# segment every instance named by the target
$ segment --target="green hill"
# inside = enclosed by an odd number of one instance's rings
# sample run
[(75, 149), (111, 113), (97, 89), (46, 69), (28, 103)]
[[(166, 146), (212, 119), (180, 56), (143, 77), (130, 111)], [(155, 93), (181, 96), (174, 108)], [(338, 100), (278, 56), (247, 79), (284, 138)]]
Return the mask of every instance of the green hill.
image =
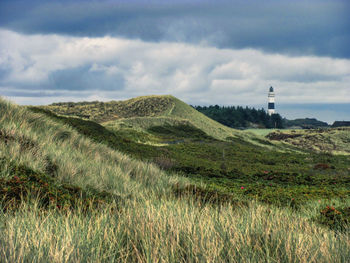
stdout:
[(81, 117), (101, 123), (106, 126), (110, 127), (130, 127), (142, 129), (147, 129), (153, 126), (158, 126), (164, 124), (174, 125), (183, 124), (190, 124), (197, 128), (202, 130), (210, 136), (219, 139), (224, 139), (242, 134), (240, 131), (229, 128), (207, 117), (180, 100), (172, 96), (169, 95), (165, 96), (143, 96), (124, 101), (98, 102), (66, 103), (57, 103), (43, 107), (59, 114), (69, 116), (74, 116)]
[[(349, 161), (347, 157), (309, 152), (302, 154), (292, 152), (284, 153), (249, 143), (238, 136), (226, 141), (219, 140), (197, 128), (205, 120), (177, 101), (171, 111), (166, 107), (154, 114), (156, 118), (194, 116), (195, 120), (187, 119), (191, 124), (166, 125), (162, 122), (143, 130), (126, 129), (109, 131), (103, 124), (107, 121), (115, 121), (115, 117), (98, 122), (71, 117), (61, 116), (41, 109), (17, 106), (0, 99), (0, 262), (7, 262), (257, 262), (346, 262), (349, 257), (349, 227), (348, 212), (350, 205)], [(161, 146), (138, 143), (138, 140), (153, 140), (165, 143)], [(151, 118), (152, 110), (139, 118)], [(166, 140), (173, 140), (166, 145)]]

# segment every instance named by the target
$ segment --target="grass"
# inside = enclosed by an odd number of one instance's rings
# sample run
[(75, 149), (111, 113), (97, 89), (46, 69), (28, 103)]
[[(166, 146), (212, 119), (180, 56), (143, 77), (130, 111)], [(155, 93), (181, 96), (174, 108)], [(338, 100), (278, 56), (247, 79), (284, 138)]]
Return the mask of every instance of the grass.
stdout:
[(6, 224), (0, 233), (0, 256), (3, 262), (31, 261), (44, 262), (199, 262), (347, 262), (349, 258), (349, 236), (345, 233), (337, 233), (322, 228), (300, 216), (291, 214), (289, 210), (283, 210), (252, 203), (246, 208), (227, 206), (216, 208), (205, 206), (200, 208), (194, 203), (183, 202), (182, 200), (158, 202), (154, 200), (148, 202), (132, 204), (117, 212), (113, 212), (108, 208), (101, 211), (84, 214), (77, 212), (70, 212), (63, 214), (56, 209), (43, 213), (35, 207), (24, 207), (13, 214), (3, 214), (2, 218)]
[(243, 131), (248, 132), (255, 134), (259, 136), (263, 136), (263, 137), (267, 135), (272, 132), (280, 130), (281, 129), (246, 129)]
[[(97, 208), (108, 203), (114, 202), (119, 203), (123, 201), (119, 196), (103, 191), (98, 191), (90, 187), (83, 189), (77, 186), (68, 184), (61, 184), (56, 181), (54, 177), (33, 170), (22, 165), (19, 165), (2, 157), (0, 160), (0, 164), (2, 167), (6, 167), (7, 173), (11, 175), (9, 178), (4, 177), (0, 178), (0, 191), (1, 201), (3, 204), (3, 210), (8, 211), (15, 210), (19, 208), (24, 200), (30, 201), (35, 199), (37, 206), (38, 204), (41, 208), (54, 207), (65, 210), (78, 208), (85, 211), (89, 208)], [(48, 170), (46, 171), (50, 174)]]
[(124, 101), (97, 102), (99, 101), (91, 102), (81, 102), (75, 103), (71, 102), (63, 103), (56, 103), (43, 107), (44, 109), (48, 109), (58, 114), (65, 115), (74, 116), (87, 119), (98, 122), (104, 122), (124, 118), (137, 117), (158, 116), (167, 115), (174, 105), (173, 106), (172, 96), (143, 96)]
[[(113, 193), (124, 195), (129, 195), (137, 189), (142, 188), (142, 184), (148, 185), (152, 180), (158, 180), (159, 183), (168, 181), (161, 171), (153, 165), (134, 160), (119, 152), (115, 151), (103, 144), (94, 142), (71, 127), (41, 114), (33, 113), (22, 107), (17, 106), (1, 101), (1, 106), (0, 129), (5, 136), (12, 139), (1, 140), (0, 149), (1, 157), (7, 157), (10, 161), (14, 161), (19, 165), (23, 165), (35, 171), (45, 173), (47, 172), (47, 167), (53, 164), (57, 167), (55, 173), (56, 180), (63, 183), (70, 183), (79, 186), (83, 188), (91, 186), (98, 190), (107, 190)], [(171, 188), (164, 185), (159, 188), (161, 192)], [(33, 145), (33, 147), (23, 147), (28, 144)], [(8, 171), (2, 175), (7, 177)], [(175, 176), (171, 179), (177, 180)], [(157, 188), (152, 188), (155, 192)], [(155, 177), (150, 178), (151, 175)]]
[[(236, 139), (226, 142), (204, 136), (194, 127), (154, 127), (146, 131), (106, 131), (103, 127), (72, 119), (31, 112), (26, 108), (14, 105), (2, 100), (0, 104), (0, 157), (2, 161), (0, 168), (0, 177), (6, 188), (9, 182), (18, 188), (18, 182), (30, 182), (31, 175), (37, 175), (44, 183), (49, 182), (53, 189), (62, 190), (66, 184), (78, 187), (81, 194), (98, 196), (104, 193), (121, 198), (123, 202), (106, 199), (105, 204), (98, 209), (77, 206), (72, 209), (63, 210), (56, 206), (42, 206), (41, 197), (31, 199), (23, 198), (14, 211), (0, 211), (0, 262), (348, 262), (350, 257), (349, 226), (347, 222), (342, 223), (341, 231), (332, 230), (318, 217), (327, 206), (333, 206), (342, 213), (350, 204), (349, 198), (323, 198), (319, 201), (306, 198), (298, 209), (257, 202), (252, 198), (245, 199), (246, 188), (220, 191), (219, 179), (213, 185), (208, 182), (199, 182), (193, 187), (195, 179), (181, 177), (170, 171), (176, 167), (185, 167), (186, 162), (196, 164), (195, 168), (202, 167), (204, 172), (224, 175), (234, 169), (244, 172), (237, 181), (247, 178), (253, 182), (255, 172), (267, 167), (274, 167), (272, 181), (279, 186), (286, 185), (289, 179), (295, 179), (292, 174), (279, 174), (287, 162), (291, 164), (287, 172), (299, 169), (316, 173), (314, 184), (323, 184), (328, 187), (327, 175), (340, 172), (339, 183), (347, 190), (348, 160), (341, 156), (311, 154), (298, 155), (294, 153), (283, 154)], [(186, 137), (187, 142), (159, 147), (145, 145), (145, 162), (137, 160), (136, 147), (144, 144), (134, 141), (143, 136), (160, 140), (173, 140)], [(174, 156), (177, 163), (166, 171), (149, 162), (153, 157), (154, 151)], [(122, 149), (130, 145), (132, 158), (118, 151), (118, 140), (128, 139)], [(323, 170), (313, 169), (320, 162), (336, 167)], [(228, 198), (229, 202), (212, 202), (216, 193), (219, 199)], [(220, 159), (228, 160), (226, 170), (216, 161)], [(33, 181), (34, 186), (42, 187), (40, 181)], [(7, 200), (2, 200), (1, 209), (7, 206)], [(237, 180), (226, 176), (227, 182)], [(286, 182), (278, 178), (288, 178)], [(300, 176), (301, 183), (306, 184)]]
[(282, 141), (291, 145), (293, 145), (303, 149), (308, 149), (313, 151), (324, 152), (328, 152), (334, 154), (346, 155), (350, 155), (350, 127), (340, 127), (338, 128), (330, 128), (302, 130), (287, 130), (275, 131), (267, 135), (266, 135), (269, 139), (277, 141)]

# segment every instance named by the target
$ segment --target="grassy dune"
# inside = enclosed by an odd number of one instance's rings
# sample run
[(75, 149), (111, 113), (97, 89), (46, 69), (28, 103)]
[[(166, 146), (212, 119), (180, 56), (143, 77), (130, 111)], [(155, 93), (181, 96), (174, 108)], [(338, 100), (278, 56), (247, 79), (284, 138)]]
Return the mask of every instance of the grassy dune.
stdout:
[(276, 141), (281, 141), (288, 144), (304, 149), (308, 149), (313, 151), (322, 152), (326, 152), (334, 154), (350, 155), (350, 127), (340, 127), (338, 128), (319, 129), (301, 130), (289, 130), (275, 131), (267, 135), (266, 136), (270, 139)]
[[(309, 201), (297, 210), (266, 205), (253, 201), (211, 202), (205, 198), (198, 198), (197, 191), (180, 194), (173, 189), (186, 189), (192, 184), (190, 180), (173, 174), (169, 174), (152, 164), (134, 159), (88, 137), (70, 126), (40, 113), (34, 113), (25, 108), (0, 100), (0, 157), (2, 161), (0, 169), (1, 186), (0, 223), (0, 262), (7, 262), (348, 262), (350, 258), (349, 224), (342, 225), (342, 231), (334, 231), (313, 219), (320, 216), (320, 211), (328, 204), (345, 207), (350, 205), (349, 199)], [(72, 189), (76, 192), (104, 200), (99, 206), (86, 208), (83, 203), (73, 206), (58, 206), (54, 194), (47, 204), (41, 201), (43, 197), (31, 189), (32, 185), (46, 187), (50, 190)], [(11, 198), (5, 193), (15, 194), (20, 189), (21, 199)], [(104, 193), (110, 194), (119, 198), (103, 199)], [(29, 184), (33, 174), (37, 175), (38, 181)], [(72, 198), (80, 198), (71, 193)], [(202, 185), (203, 190), (208, 186)]]
[(69, 116), (85, 117), (91, 120), (96, 121), (110, 128), (129, 127), (144, 129), (166, 123), (174, 125), (180, 123), (189, 123), (213, 137), (219, 139), (225, 139), (228, 137), (235, 137), (241, 134), (241, 132), (225, 126), (207, 117), (180, 100), (170, 95), (165, 96), (143, 96), (124, 101), (113, 101), (104, 103), (100, 102), (74, 103), (64, 103), (51, 105), (43, 107), (59, 114)]
[[(15, 106), (1, 100), (1, 119), (0, 117), (2, 139), (0, 148), (1, 152), (1, 156), (40, 172), (45, 173), (49, 167), (53, 165), (56, 167), (53, 175), (58, 181), (72, 183), (82, 187), (91, 186), (97, 189), (106, 190), (127, 196), (137, 189), (143, 188), (142, 184), (148, 185), (151, 181), (158, 180), (161, 186), (161, 182), (167, 183), (169, 180), (165, 178), (156, 166), (131, 159), (127, 156), (111, 149), (102, 144), (94, 143), (70, 127), (54, 121), (41, 114), (32, 113), (23, 107)], [(166, 191), (166, 186), (159, 188), (152, 187), (152, 191)]]

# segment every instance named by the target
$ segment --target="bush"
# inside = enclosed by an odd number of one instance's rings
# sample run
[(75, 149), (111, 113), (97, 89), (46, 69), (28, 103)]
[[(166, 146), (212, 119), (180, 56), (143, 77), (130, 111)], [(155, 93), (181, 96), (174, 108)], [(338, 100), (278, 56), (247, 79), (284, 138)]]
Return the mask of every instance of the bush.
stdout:
[(318, 163), (320, 164), (316, 164), (314, 167), (315, 170), (325, 170), (330, 168), (331, 167), (327, 164), (323, 163)]
[(330, 228), (331, 229), (340, 231), (344, 231), (348, 226), (350, 222), (350, 207), (336, 208), (332, 206), (326, 206), (326, 208), (325, 208), (320, 211), (320, 215), (315, 219), (315, 221)]

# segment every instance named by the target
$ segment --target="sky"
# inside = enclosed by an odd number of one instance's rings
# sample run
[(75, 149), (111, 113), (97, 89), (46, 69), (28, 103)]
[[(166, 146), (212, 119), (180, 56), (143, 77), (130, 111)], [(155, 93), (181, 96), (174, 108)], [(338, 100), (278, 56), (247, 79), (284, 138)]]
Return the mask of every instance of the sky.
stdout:
[(121, 100), (144, 95), (159, 94), (171, 94), (191, 105), (236, 105), (266, 108), (268, 88), (273, 85), (276, 93), (276, 111), (288, 119), (312, 117), (331, 123), (336, 120), (350, 120), (350, 18), (350, 0), (309, 0), (305, 1), (267, 0), (244, 1), (154, 0), (85, 1), (77, 0), (48, 1), (44, 0), (0, 0), (0, 95), (19, 104), (39, 105), (62, 101)]

